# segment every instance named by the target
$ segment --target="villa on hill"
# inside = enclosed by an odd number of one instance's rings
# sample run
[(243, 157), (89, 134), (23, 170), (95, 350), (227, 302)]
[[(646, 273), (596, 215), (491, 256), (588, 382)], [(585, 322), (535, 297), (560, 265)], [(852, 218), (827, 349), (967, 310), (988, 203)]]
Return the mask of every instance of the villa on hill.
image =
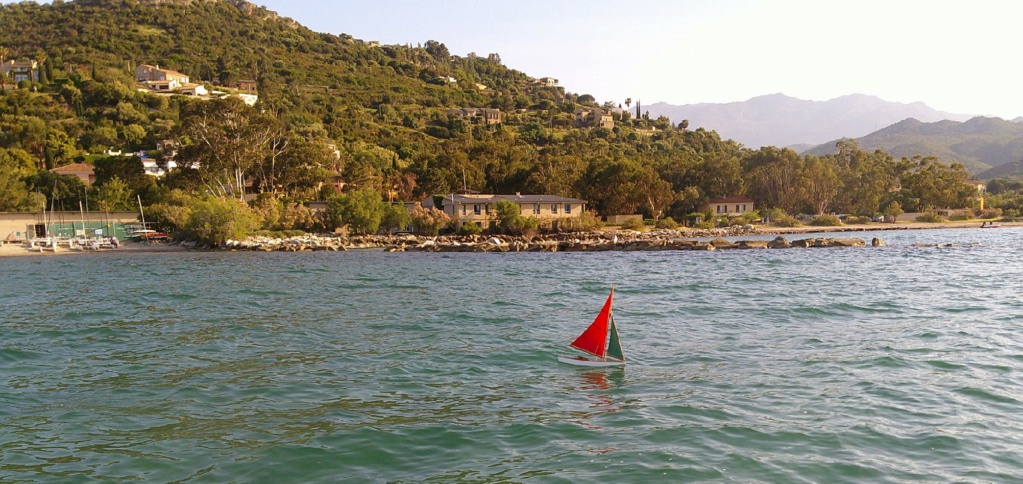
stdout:
[(605, 127), (610, 129), (614, 127), (614, 121), (611, 113), (600, 108), (593, 108), (581, 107), (576, 109), (575, 114), (575, 119), (573, 123), (573, 127), (584, 128)]
[(66, 176), (74, 176), (80, 179), (88, 186), (95, 182), (95, 169), (93, 165), (86, 163), (76, 163), (72, 164), (50, 169), (51, 172)]
[(478, 124), (485, 124), (489, 125), (501, 123), (501, 111), (498, 109), (482, 108), (455, 108), (447, 111), (447, 114), (452, 117), (456, 117), (462, 119)]
[(188, 75), (175, 71), (166, 69), (162, 69), (157, 65), (141, 64), (135, 68), (135, 73), (137, 81), (143, 84), (151, 90), (159, 92), (170, 92), (184, 95), (195, 96), (204, 96), (209, 93), (202, 84), (190, 83), (190, 79)]
[(34, 82), (39, 81), (39, 68), (38, 63), (34, 60), (21, 61), (9, 60), (0, 64), (0, 75), (6, 76), (16, 84), (23, 80)]
[(559, 223), (578, 218), (585, 212), (586, 201), (578, 199), (551, 195), (522, 195), (517, 193), (513, 195), (477, 194), (453, 194), (443, 195), (442, 206), (438, 207), (434, 203), (435, 197), (428, 197), (422, 204), (424, 208), (438, 208), (455, 220), (455, 230), (460, 229), (466, 222), (474, 222), (486, 229), (497, 221), (496, 206), (498, 202), (505, 201), (516, 203), (523, 217), (536, 217), (540, 222), (540, 227), (557, 229)]

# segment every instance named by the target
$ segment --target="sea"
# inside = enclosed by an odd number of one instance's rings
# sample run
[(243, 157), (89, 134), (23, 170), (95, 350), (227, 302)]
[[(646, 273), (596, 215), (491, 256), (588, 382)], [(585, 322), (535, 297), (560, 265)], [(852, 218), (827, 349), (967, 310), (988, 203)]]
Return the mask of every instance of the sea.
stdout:
[[(292, 253), (231, 252), (107, 253), (0, 258), (0, 482), (827, 482), (1018, 482), (1023, 480), (1023, 227), (994, 229), (901, 230), (844, 234), (866, 239), (868, 247), (752, 250), (570, 253), (386, 253), (375, 250)], [(595, 317), (612, 286), (616, 287), (614, 312), (629, 365), (623, 369), (586, 369), (557, 362), (557, 356), (574, 354), (567, 346)], [(887, 245), (868, 246), (875, 236)]]

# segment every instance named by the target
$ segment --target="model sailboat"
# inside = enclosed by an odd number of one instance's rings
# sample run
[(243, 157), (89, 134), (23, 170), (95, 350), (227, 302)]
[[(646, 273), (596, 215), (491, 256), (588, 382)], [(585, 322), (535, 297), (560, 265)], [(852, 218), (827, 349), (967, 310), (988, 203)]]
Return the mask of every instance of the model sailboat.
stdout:
[(593, 358), (581, 356), (573, 357), (559, 356), (559, 361), (574, 365), (595, 367), (612, 366), (625, 366), (625, 360), (612, 310), (614, 294), (613, 286), (601, 310), (593, 322), (570, 346), (593, 356)]

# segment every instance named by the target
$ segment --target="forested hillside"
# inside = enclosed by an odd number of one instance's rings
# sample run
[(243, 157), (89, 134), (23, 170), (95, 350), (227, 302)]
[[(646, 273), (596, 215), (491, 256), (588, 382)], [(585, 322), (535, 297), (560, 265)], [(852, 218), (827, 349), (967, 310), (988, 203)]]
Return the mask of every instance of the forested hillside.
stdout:
[[(269, 229), (344, 224), (342, 218), (313, 222), (302, 213), (301, 202), (367, 195), (406, 202), (464, 189), (495, 193), (553, 194), (585, 199), (600, 214), (641, 213), (651, 218), (690, 216), (712, 197), (745, 194), (760, 207), (792, 213), (840, 212), (872, 215), (896, 206), (903, 210), (964, 207), (975, 202), (962, 165), (946, 165), (932, 158), (896, 160), (882, 152), (869, 153), (845, 142), (836, 155), (805, 156), (772, 147), (751, 151), (710, 131), (675, 126), (666, 118), (638, 119), (620, 111), (613, 114), (613, 127), (586, 127), (577, 120), (577, 111), (618, 105), (563, 87), (535, 81), (548, 73), (523, 73), (503, 64), (498, 53), (452, 55), (440, 40), (426, 40), (420, 45), (376, 45), (346, 36), (316, 33), (260, 7), (238, 0), (84, 0), (41, 5), (25, 2), (0, 7), (0, 45), (2, 58), (39, 61), (39, 82), (3, 80), (0, 109), (0, 210), (34, 210), (57, 200), (74, 208), (84, 196), (96, 207), (127, 208), (137, 195), (171, 226), (183, 226), (212, 197), (223, 200), (240, 194), (242, 184), (261, 194), (258, 201), (241, 211), (255, 211), (254, 223)], [(134, 68), (147, 63), (183, 73), (215, 93), (232, 94), (241, 79), (256, 80), (259, 99), (253, 108), (233, 97), (210, 99), (150, 92), (136, 81)], [(159, 179), (144, 174), (138, 158), (106, 155), (107, 151), (150, 150), (159, 161), (173, 157), (182, 167)], [(75, 179), (57, 176), (48, 169), (79, 162), (96, 165), (96, 183), (87, 189)], [(493, 124), (449, 112), (454, 108), (500, 109), (500, 122)]]
[[(955, 160), (964, 164), (970, 172), (984, 179), (993, 178), (984, 174), (986, 170), (1023, 159), (1023, 124), (990, 117), (976, 117), (963, 122), (949, 120), (927, 123), (914, 119), (907, 119), (855, 140), (865, 150), (883, 150), (895, 156), (912, 156), (922, 153), (928, 153), (946, 160)], [(808, 153), (818, 155), (834, 153), (835, 140), (812, 149)]]

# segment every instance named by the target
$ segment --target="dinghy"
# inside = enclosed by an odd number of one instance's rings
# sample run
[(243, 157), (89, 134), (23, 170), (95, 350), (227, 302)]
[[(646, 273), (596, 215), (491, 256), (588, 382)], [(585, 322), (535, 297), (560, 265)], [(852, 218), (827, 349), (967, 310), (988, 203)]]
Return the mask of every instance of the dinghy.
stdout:
[(559, 356), (558, 360), (564, 363), (580, 366), (594, 367), (625, 366), (625, 360), (612, 310), (614, 294), (613, 286), (601, 310), (591, 325), (577, 338), (569, 346), (592, 356)]

